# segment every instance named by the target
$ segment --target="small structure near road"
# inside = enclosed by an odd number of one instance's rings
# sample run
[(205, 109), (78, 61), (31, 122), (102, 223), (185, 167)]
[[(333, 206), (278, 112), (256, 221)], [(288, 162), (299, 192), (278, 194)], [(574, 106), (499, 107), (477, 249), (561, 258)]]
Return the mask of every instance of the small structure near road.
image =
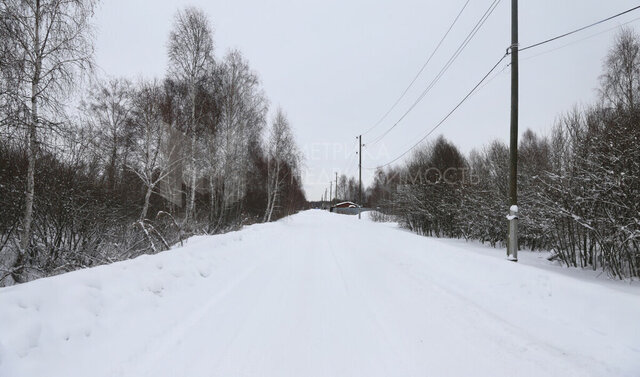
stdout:
[(334, 205), (329, 208), (330, 212), (332, 212), (342, 214), (347, 214), (354, 215), (358, 213), (360, 209), (359, 205), (350, 201), (344, 201), (346, 202), (341, 202)]
[(344, 202), (338, 203), (331, 207), (332, 208), (356, 208), (360, 207), (356, 204), (350, 201), (346, 201)]

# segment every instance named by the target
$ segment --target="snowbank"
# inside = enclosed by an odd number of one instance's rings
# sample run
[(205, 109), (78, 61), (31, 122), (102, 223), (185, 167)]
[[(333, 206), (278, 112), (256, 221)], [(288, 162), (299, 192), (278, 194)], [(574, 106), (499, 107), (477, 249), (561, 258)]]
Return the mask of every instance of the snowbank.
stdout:
[(252, 225), (240, 231), (217, 236), (191, 238), (184, 247), (161, 253), (0, 289), (0, 376), (22, 377), (129, 376), (420, 376), (639, 376), (640, 370), (640, 290), (637, 286), (614, 285), (568, 276), (565, 270), (510, 263), (487, 254), (483, 246), (417, 236), (387, 223), (378, 223), (312, 210), (269, 224)]

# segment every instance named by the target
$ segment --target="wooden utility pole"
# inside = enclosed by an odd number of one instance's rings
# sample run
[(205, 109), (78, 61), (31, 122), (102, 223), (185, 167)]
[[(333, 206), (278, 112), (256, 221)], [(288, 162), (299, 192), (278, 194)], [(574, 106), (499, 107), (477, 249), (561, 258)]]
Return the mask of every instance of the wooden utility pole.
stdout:
[(335, 194), (336, 202), (339, 198), (338, 197), (338, 172), (335, 172), (336, 177), (335, 182)]
[(518, 77), (519, 73), (518, 68), (518, 0), (512, 0), (511, 31), (511, 36), (512, 42), (510, 50), (511, 54), (511, 106), (510, 129), (510, 177), (509, 186), (510, 206), (508, 219), (509, 221), (509, 235), (507, 253), (507, 258), (513, 261), (517, 261), (518, 242), (518, 234), (517, 227), (518, 217), (517, 194), (518, 129)]
[(358, 187), (359, 203), (358, 218), (361, 219), (362, 197), (362, 135), (359, 135), (358, 140), (359, 138), (359, 153), (358, 151), (359, 157), (359, 183)]
[(333, 181), (330, 181), (330, 186), (329, 203), (331, 204), (333, 197)]

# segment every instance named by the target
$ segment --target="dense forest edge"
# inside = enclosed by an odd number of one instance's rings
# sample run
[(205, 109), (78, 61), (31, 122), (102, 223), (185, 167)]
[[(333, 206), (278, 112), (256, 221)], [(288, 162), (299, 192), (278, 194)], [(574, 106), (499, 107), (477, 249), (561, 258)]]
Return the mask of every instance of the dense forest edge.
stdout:
[(257, 75), (239, 50), (230, 50), (220, 57), (215, 54), (212, 22), (200, 9), (190, 7), (177, 11), (167, 42), (168, 69), (163, 79), (96, 78), (93, 56), (93, 26), (90, 22), (98, 2), (90, 0), (25, 2), (17, 0), (0, 3), (0, 287), (165, 250), (193, 235), (223, 233), (251, 223), (273, 221), (302, 209), (307, 204), (301, 181), (302, 154), (297, 146), (286, 112), (278, 107), (269, 118), (269, 102)]
[[(521, 249), (552, 251), (550, 259), (559, 261), (566, 266), (605, 271), (611, 278), (640, 278), (640, 38), (632, 29), (624, 28), (616, 35), (613, 45), (604, 60), (596, 104), (576, 107), (560, 117), (548, 136), (526, 130), (520, 137), (518, 163), (519, 245)], [(395, 219), (410, 230), (422, 235), (470, 239), (502, 247), (506, 244), (508, 204), (509, 147), (501, 141), (494, 141), (464, 156), (452, 141), (441, 137), (417, 149), (404, 165), (377, 170), (373, 184), (366, 190), (367, 206), (378, 209), (377, 220)]]

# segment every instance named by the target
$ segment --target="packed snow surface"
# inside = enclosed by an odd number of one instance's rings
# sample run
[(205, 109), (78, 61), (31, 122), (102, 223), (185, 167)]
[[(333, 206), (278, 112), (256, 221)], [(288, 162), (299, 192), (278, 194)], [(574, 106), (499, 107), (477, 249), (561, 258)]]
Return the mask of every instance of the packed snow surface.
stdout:
[(293, 376), (387, 376), (640, 376), (640, 292), (637, 286), (589, 278), (558, 267), (509, 262), (482, 245), (420, 237), (388, 224), (382, 224), (314, 209), (271, 224), (254, 225), (230, 234), (191, 238), (185, 246), (156, 255), (52, 277), (0, 290), (0, 377), (173, 376)]

